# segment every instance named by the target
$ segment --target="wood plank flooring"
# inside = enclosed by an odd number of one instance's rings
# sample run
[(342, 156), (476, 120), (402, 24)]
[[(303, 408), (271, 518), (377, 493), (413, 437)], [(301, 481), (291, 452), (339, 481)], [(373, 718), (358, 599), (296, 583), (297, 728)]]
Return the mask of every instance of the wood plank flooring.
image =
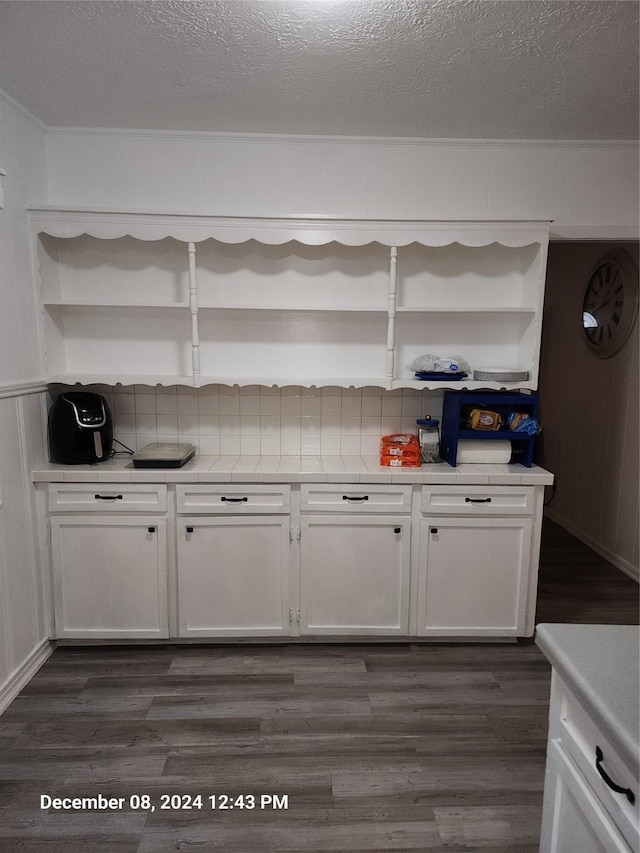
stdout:
[(563, 622), (589, 624), (639, 624), (640, 610), (639, 588), (637, 583), (598, 554), (549, 519), (545, 519), (543, 528), (536, 622)]
[[(535, 645), (527, 642), (505, 645), (355, 644), (59, 648), (0, 718), (0, 851), (44, 853), (150, 853), (228, 851), (232, 853), (278, 853), (420, 851), (472, 853), (537, 853), (545, 760), (550, 668)], [(638, 586), (552, 524), (545, 531), (540, 592), (540, 621), (637, 621)], [(67, 812), (40, 808), (40, 796), (123, 798), (122, 808)], [(209, 796), (256, 796), (255, 808), (212, 809)], [(202, 808), (161, 809), (163, 795), (202, 796)], [(148, 795), (156, 810), (138, 809), (136, 797)], [(280, 798), (263, 803), (261, 795)]]

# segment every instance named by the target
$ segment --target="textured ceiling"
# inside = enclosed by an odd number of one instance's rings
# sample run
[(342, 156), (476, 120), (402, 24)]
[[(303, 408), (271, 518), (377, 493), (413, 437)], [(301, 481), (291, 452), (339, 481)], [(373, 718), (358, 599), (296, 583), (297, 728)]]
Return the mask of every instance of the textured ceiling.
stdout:
[(136, 0), (61, 2), (0, 2), (0, 87), (49, 126), (145, 128), (201, 131), (453, 138), (629, 139), (638, 136), (638, 3), (633, 0), (276, 0), (221, 0), (217, 2), (140, 2)]

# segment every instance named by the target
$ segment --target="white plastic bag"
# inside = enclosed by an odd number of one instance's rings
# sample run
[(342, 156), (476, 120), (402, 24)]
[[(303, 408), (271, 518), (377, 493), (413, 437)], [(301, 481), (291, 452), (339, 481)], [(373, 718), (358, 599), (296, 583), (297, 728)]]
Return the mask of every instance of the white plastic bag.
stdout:
[(464, 359), (458, 356), (439, 356), (431, 354), (425, 354), (415, 359), (409, 367), (409, 369), (416, 373), (423, 372), (435, 372), (452, 374), (462, 372), (468, 372), (470, 369), (468, 362)]

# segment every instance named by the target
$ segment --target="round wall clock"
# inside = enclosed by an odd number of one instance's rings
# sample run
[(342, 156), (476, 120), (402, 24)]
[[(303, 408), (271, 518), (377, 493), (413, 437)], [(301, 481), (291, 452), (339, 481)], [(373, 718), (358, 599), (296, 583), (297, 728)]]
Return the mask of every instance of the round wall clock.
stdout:
[(599, 358), (609, 358), (620, 350), (628, 338), (635, 323), (638, 311), (638, 271), (635, 261), (629, 253), (621, 249), (612, 249), (603, 255), (588, 278), (584, 293), (583, 308), (583, 328), (585, 341), (589, 349)]

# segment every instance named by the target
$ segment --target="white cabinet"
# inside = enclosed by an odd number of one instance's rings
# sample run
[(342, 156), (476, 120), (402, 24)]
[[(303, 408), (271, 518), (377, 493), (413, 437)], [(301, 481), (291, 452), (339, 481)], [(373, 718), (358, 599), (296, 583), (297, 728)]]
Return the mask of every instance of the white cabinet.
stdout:
[(395, 635), (408, 634), (410, 522), (408, 518), (388, 516), (354, 516), (349, 517), (315, 516), (303, 517), (301, 529), (301, 634), (330, 635)]
[(180, 637), (287, 636), (295, 619), (291, 596), (290, 564), (291, 554), (290, 485), (198, 485), (180, 484), (176, 487), (178, 568), (178, 620)]
[(166, 519), (148, 515), (80, 515), (68, 514), (50, 518), (55, 611), (55, 637), (63, 638), (127, 639), (168, 637), (166, 566)]
[(289, 559), (290, 541), (288, 516), (183, 517), (178, 521), (179, 633), (182, 637), (278, 636), (289, 634)]
[(302, 484), (301, 491), (300, 633), (316, 635), (404, 635), (408, 634), (410, 569), (411, 518), (411, 486), (356, 484)]
[(489, 486), (460, 485), (456, 486), (436, 486), (427, 486), (422, 489), (421, 510), (424, 515), (452, 515), (475, 516), (479, 518), (501, 516), (526, 515), (530, 516), (534, 513), (535, 493), (531, 487), (515, 485)]
[(584, 708), (583, 704), (553, 669), (549, 732), (540, 849), (541, 853), (638, 853), (640, 846), (638, 803), (638, 756), (634, 755), (625, 760), (612, 745)]
[(542, 510), (533, 488), (520, 486), (423, 486), (422, 491), (418, 554), (417, 615), (417, 634), (424, 636), (524, 636), (526, 632), (528, 603), (535, 607), (535, 590), (531, 598), (531, 582), (537, 575), (532, 566), (534, 514)]
[(420, 552), (418, 584), (418, 634), (432, 636), (518, 636), (523, 635), (532, 526), (530, 519), (433, 517), (420, 519)]
[(223, 484), (225, 485), (180, 485), (177, 489), (177, 514), (222, 514), (226, 515), (289, 514), (291, 501), (291, 490), (289, 485)]
[(96, 483), (51, 483), (48, 490), (56, 638), (132, 639), (141, 638), (165, 638), (169, 636), (167, 590), (167, 486), (162, 484)]
[(547, 823), (543, 828), (540, 853), (608, 853), (631, 853), (631, 849), (624, 839), (592, 790), (564, 750), (558, 740), (550, 743), (547, 759), (546, 782), (553, 815), (547, 817)]
[(533, 623), (537, 569), (537, 544), (543, 487), (510, 486), (428, 486), (385, 483), (150, 483), (51, 483), (49, 494), (56, 638), (100, 639), (336, 636), (476, 638), (527, 636)]
[(301, 488), (301, 508), (303, 512), (334, 512), (355, 514), (384, 513), (410, 513), (412, 502), (412, 487), (369, 484), (348, 484), (344, 485), (326, 484), (303, 484)]
[[(407, 365), (424, 353), (460, 355), (474, 368), (500, 364), (528, 371), (530, 380), (505, 386), (536, 389), (549, 223), (545, 222), (346, 220), (308, 217), (272, 218), (173, 216), (34, 208), (29, 214), (37, 243), (46, 348), (46, 375), (49, 382), (115, 383), (316, 385), (444, 388), (446, 384), (417, 382)], [(471, 375), (464, 387), (503, 387), (494, 383), (475, 382)]]
[(69, 483), (52, 485), (49, 490), (49, 512), (89, 512), (93, 513), (118, 512), (167, 512), (167, 489), (165, 485), (147, 484), (105, 484)]

